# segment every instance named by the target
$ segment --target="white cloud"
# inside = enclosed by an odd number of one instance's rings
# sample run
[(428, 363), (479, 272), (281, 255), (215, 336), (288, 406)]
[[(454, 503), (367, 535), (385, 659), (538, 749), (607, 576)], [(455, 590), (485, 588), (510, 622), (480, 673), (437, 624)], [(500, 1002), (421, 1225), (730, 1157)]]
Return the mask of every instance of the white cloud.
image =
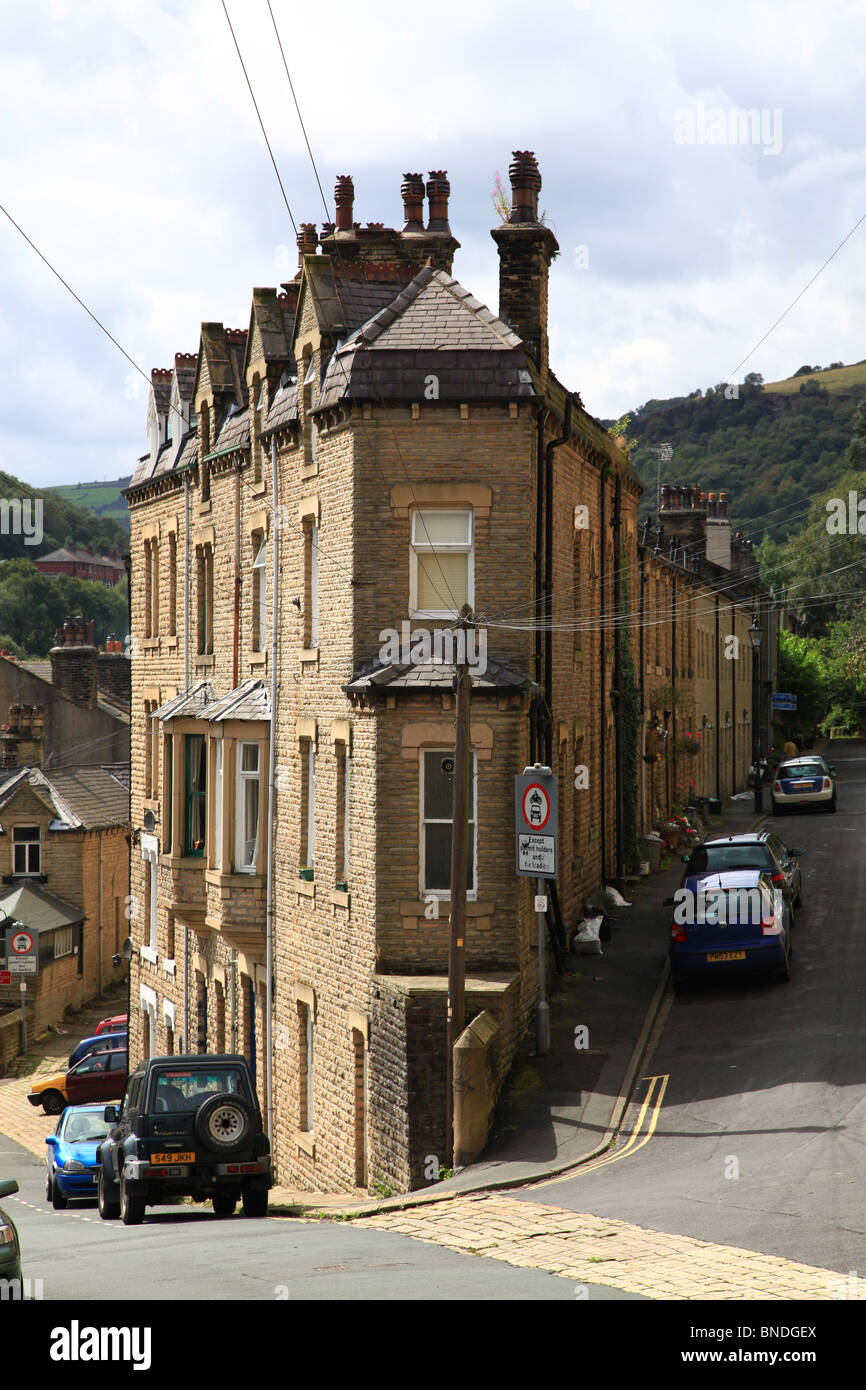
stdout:
[[(495, 310), (499, 301), (490, 191), (495, 168), (505, 177), (512, 147), (536, 149), (544, 181), (541, 199), (563, 248), (550, 280), (554, 367), (595, 415), (615, 416), (651, 397), (678, 394), (721, 380), (761, 337), (855, 222), (866, 203), (866, 164), (855, 119), (864, 75), (858, 4), (828, 0), (817, 24), (812, 0), (787, 0), (784, 10), (735, 0), (715, 14), (689, 0), (576, 5), (441, 1), (434, 22), (397, 0), (333, 1), (324, 12), (272, 0), (327, 196), (338, 172), (355, 174), (357, 219), (401, 223), (399, 187), (404, 170), (449, 169), (453, 231), (463, 244), (454, 272)], [(195, 346), (203, 318), (245, 326), (251, 289), (294, 273), (294, 238), (222, 11), (216, 0), (44, 0), (41, 6), (4, 7), (0, 53), (0, 122), (12, 135), (0, 160), (1, 201), (145, 370)], [(5, 387), (0, 413), (3, 466), (40, 482), (129, 472), (143, 446), (144, 398), (130, 398), (130, 367), (1, 217), (0, 249), (6, 274), (0, 313), (0, 357)], [(864, 225), (745, 368), (780, 377), (804, 362), (862, 358)], [(296, 219), (322, 221), (322, 210), (265, 4), (227, 0)], [(674, 112), (697, 102), (783, 111), (783, 149), (772, 159), (750, 146), (677, 146)], [(588, 247), (588, 267), (573, 265), (577, 245)]]

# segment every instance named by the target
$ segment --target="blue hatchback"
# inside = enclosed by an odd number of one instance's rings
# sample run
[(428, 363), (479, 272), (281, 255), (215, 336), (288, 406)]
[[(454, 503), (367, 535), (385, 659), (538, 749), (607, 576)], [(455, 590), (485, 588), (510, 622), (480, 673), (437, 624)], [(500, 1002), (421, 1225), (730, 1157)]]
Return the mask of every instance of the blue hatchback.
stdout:
[(781, 889), (774, 885), (769, 874), (758, 869), (688, 876), (674, 898), (665, 900), (676, 909), (671, 929), (670, 960), (674, 989), (682, 989), (688, 980), (700, 976), (740, 973), (770, 975), (783, 980), (789, 979), (789, 959), (791, 952), (791, 914)]
[(97, 1147), (106, 1137), (111, 1126), (104, 1118), (104, 1104), (68, 1106), (60, 1116), (54, 1133), (46, 1138), (47, 1152), (46, 1156), (47, 1170), (46, 1196), (56, 1210), (65, 1208), (69, 1198), (95, 1198), (97, 1194)]
[(68, 1063), (70, 1069), (80, 1060), (93, 1052), (120, 1049), (126, 1050), (128, 1045), (128, 1031), (122, 1030), (88, 1037), (79, 1042), (70, 1055)]

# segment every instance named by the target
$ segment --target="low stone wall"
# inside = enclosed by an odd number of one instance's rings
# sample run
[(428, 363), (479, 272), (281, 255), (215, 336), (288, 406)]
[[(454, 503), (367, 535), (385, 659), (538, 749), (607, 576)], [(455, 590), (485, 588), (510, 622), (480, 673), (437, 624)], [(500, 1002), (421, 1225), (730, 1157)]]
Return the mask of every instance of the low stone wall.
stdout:
[[(437, 1180), (439, 1168), (452, 1166), (445, 1138), (446, 1013), (447, 978), (442, 976), (375, 976), (371, 1015), (369, 1125), (369, 1178), (372, 1186), (381, 1181), (399, 1192), (424, 1188)], [(485, 1050), (486, 1083), (485, 1104), (495, 1105), (522, 1033), (518, 974), (474, 974), (466, 979), (466, 1016), (469, 1024), (484, 1012), (497, 1024)]]

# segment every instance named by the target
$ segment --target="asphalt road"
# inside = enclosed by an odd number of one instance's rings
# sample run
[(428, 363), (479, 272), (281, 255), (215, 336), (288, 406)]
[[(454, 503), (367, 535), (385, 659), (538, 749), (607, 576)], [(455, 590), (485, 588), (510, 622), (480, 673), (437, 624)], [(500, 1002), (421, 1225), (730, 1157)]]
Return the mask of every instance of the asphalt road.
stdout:
[[(460, 1253), (398, 1235), (339, 1222), (305, 1222), (289, 1218), (247, 1219), (239, 1214), (227, 1219), (216, 1218), (208, 1206), (151, 1208), (139, 1228), (101, 1220), (95, 1203), (75, 1203), (56, 1213), (45, 1200), (45, 1167), (31, 1153), (0, 1135), (0, 1174), (18, 1179), (20, 1192), (2, 1203), (19, 1230), (25, 1276), (34, 1295), (40, 1279), (43, 1300), (78, 1304), (88, 1300), (239, 1300), (350, 1301), (417, 1300), (576, 1301), (576, 1287), (571, 1281), (542, 1271), (516, 1268), (500, 1261)], [(606, 1286), (589, 1286), (592, 1301), (633, 1301), (636, 1297)]]
[[(669, 1079), (639, 1087), (615, 1152), (623, 1156), (578, 1176), (525, 1190), (523, 1198), (638, 1223), (644, 1226), (866, 1276), (866, 854), (866, 747), (852, 742), (833, 747), (839, 776), (839, 808), (836, 815), (800, 811), (772, 821), (789, 846), (803, 847), (803, 906), (796, 916), (791, 982), (787, 984), (711, 982), (673, 1000), (643, 1074)], [(665, 1087), (654, 1131), (647, 1139), (661, 1087)], [(641, 1118), (641, 1103), (652, 1090), (652, 1102)], [(629, 1148), (629, 1136), (639, 1123), (639, 1136)]]

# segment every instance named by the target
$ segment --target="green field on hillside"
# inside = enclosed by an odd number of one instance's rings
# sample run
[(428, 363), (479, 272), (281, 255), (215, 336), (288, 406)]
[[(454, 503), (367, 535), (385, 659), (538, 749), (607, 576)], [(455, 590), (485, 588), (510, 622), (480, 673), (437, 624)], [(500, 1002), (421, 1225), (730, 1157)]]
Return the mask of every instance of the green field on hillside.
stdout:
[(777, 382), (764, 384), (764, 391), (776, 394), (792, 394), (799, 391), (804, 382), (815, 381), (825, 388), (828, 392), (837, 393), (860, 391), (866, 386), (866, 361), (856, 364), (785, 379)]
[(73, 505), (87, 508), (98, 515), (107, 517), (128, 528), (128, 508), (122, 492), (130, 483), (131, 477), (125, 477), (110, 481), (56, 486), (50, 490)]

